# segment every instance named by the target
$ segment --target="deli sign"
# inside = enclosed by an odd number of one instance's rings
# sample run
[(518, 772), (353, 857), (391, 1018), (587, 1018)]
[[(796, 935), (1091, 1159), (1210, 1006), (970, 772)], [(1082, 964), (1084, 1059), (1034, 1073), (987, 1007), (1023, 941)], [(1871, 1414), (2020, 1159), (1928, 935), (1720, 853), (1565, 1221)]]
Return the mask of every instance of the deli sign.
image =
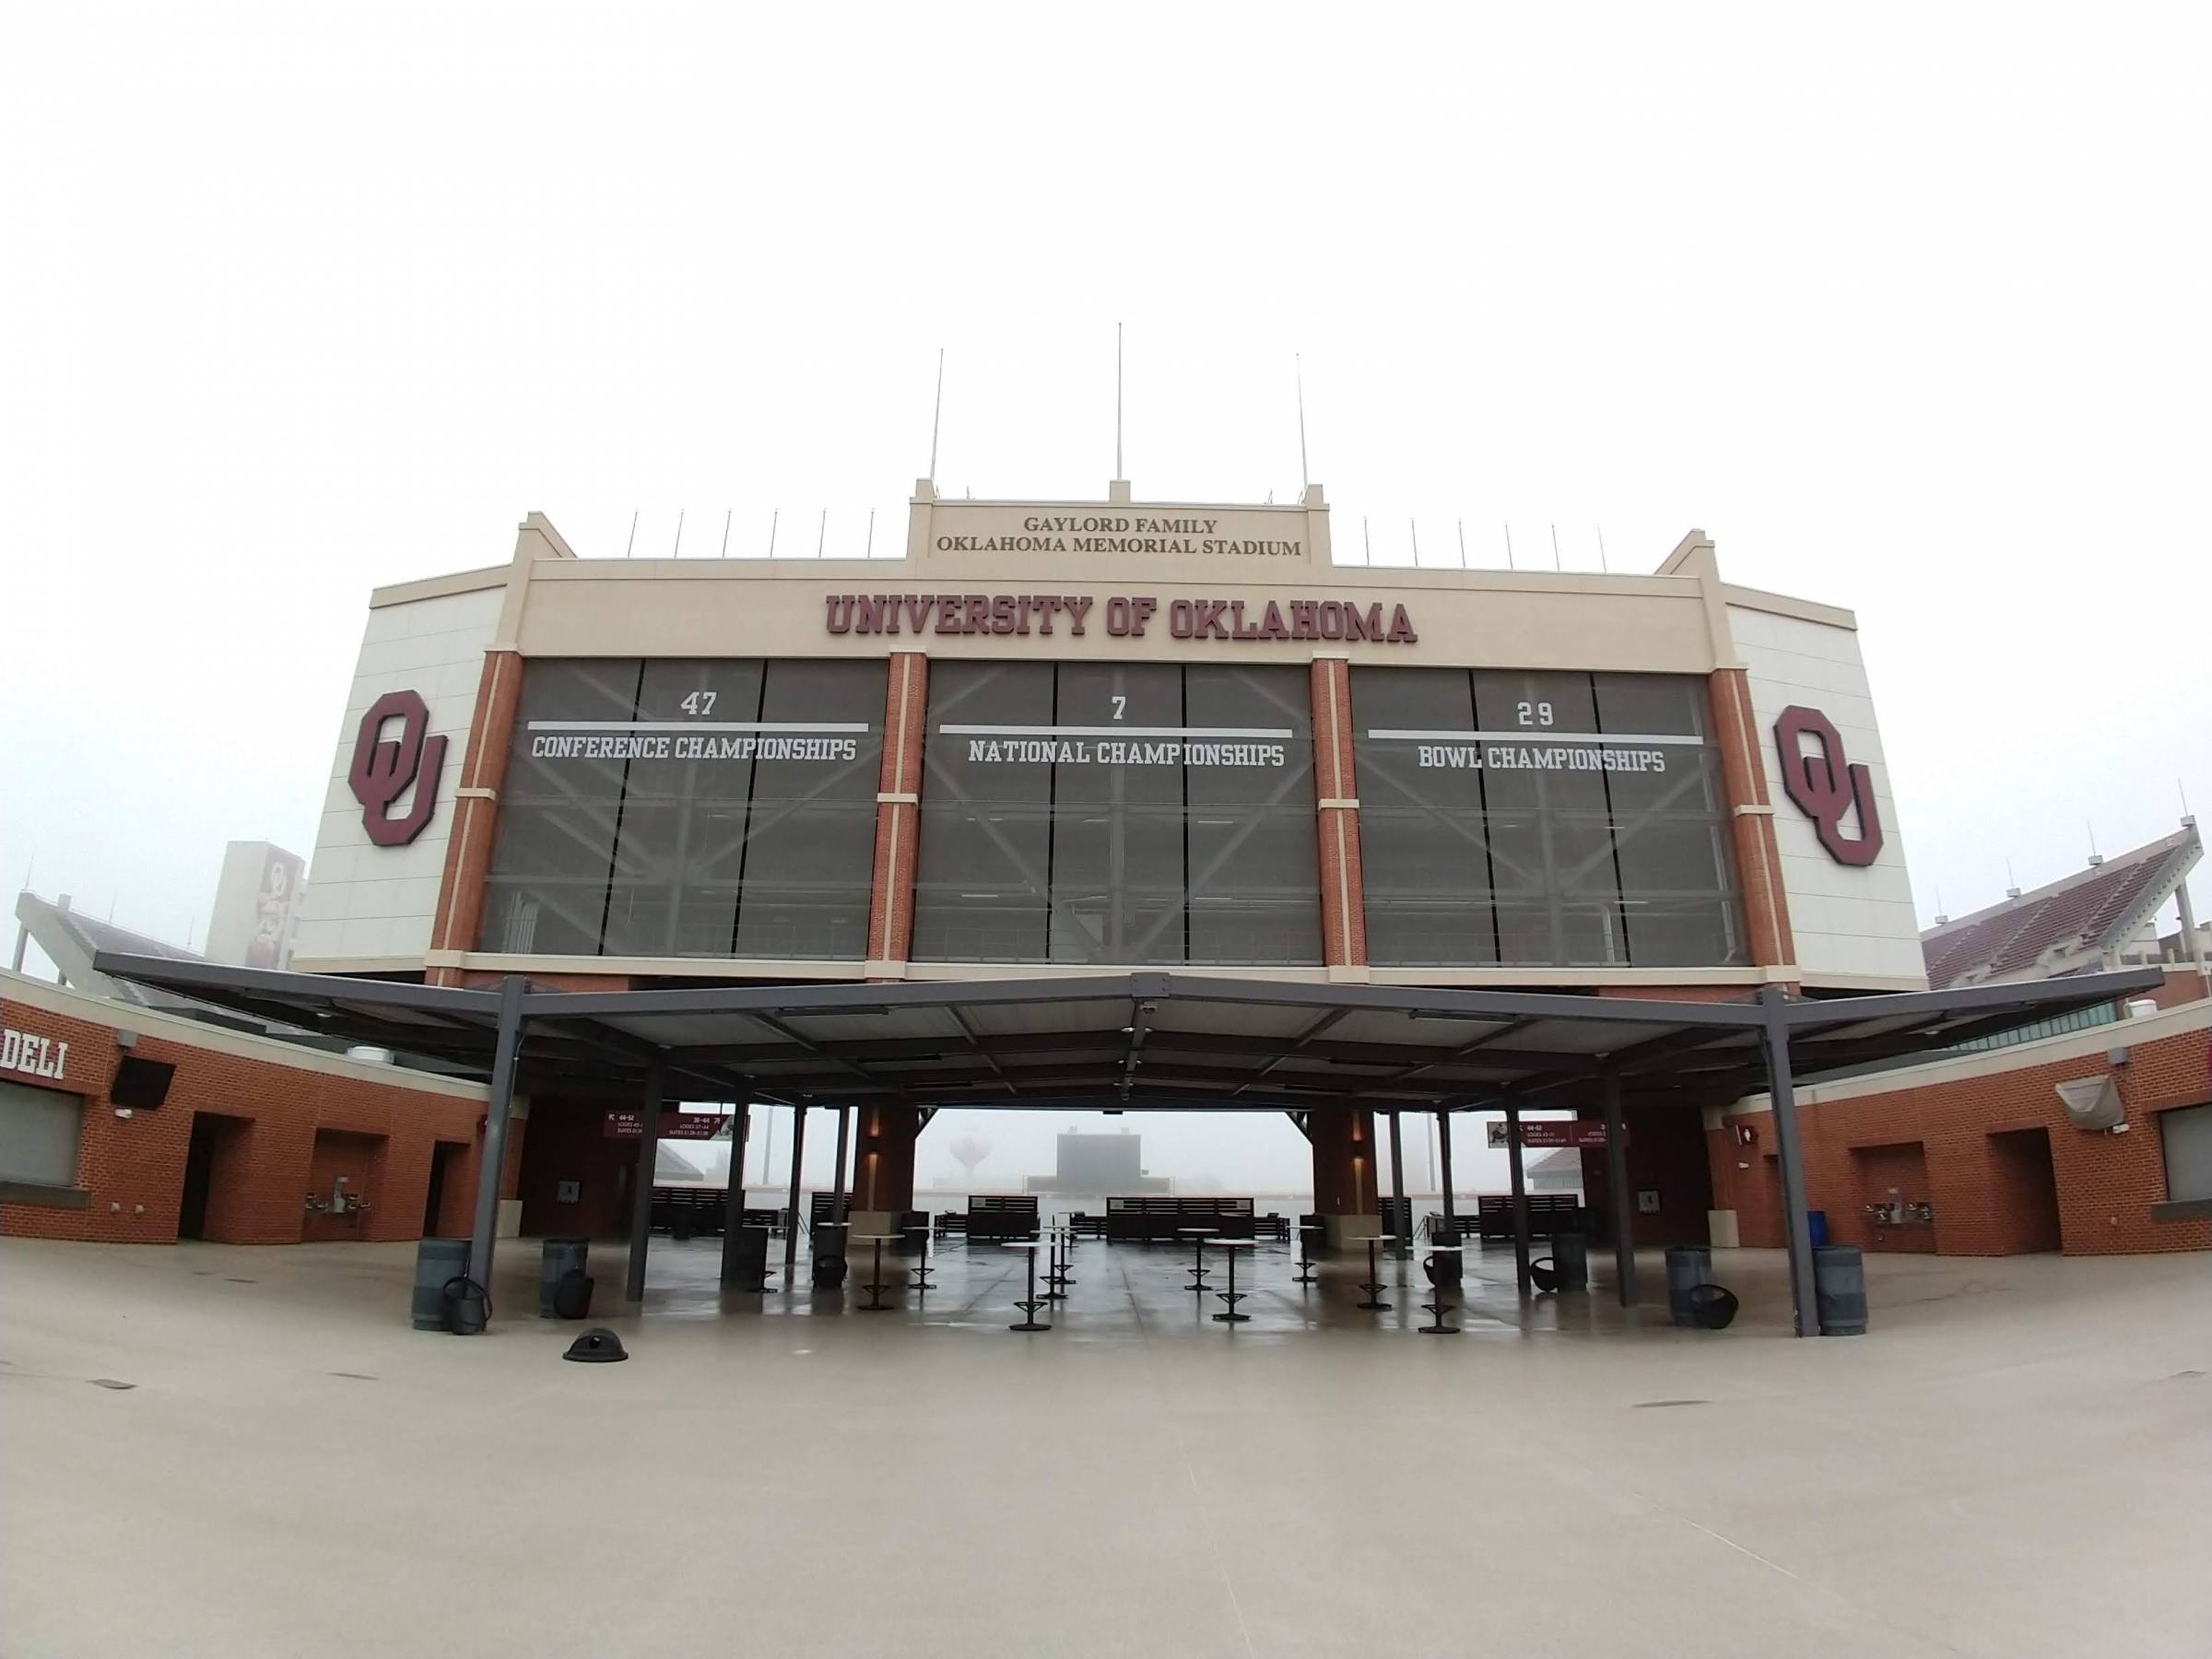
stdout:
[[(1524, 1147), (1544, 1148), (1604, 1149), (1606, 1145), (1606, 1124), (1601, 1122), (1575, 1120), (1563, 1121), (1524, 1121), (1520, 1126), (1519, 1139)], [(1508, 1124), (1497, 1119), (1488, 1123), (1488, 1145), (1492, 1151), (1509, 1147)]]
[[(711, 1140), (734, 1120), (719, 1113), (665, 1112), (661, 1114), (659, 1138), (669, 1140)], [(634, 1110), (608, 1109), (603, 1116), (603, 1135), (606, 1138), (637, 1138), (642, 1135), (642, 1112)]]
[(68, 1042), (9, 1028), (0, 1028), (0, 1071), (17, 1072), (35, 1077), (55, 1081), (65, 1080)]

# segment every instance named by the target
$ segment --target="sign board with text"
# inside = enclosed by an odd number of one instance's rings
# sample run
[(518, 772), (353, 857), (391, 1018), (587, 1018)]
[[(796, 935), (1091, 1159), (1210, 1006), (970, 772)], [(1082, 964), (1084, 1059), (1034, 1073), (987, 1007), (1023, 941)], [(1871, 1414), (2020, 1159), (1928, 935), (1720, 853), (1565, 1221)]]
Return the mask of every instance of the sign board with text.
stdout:
[[(1520, 1126), (1520, 1140), (1524, 1148), (1547, 1148), (1603, 1149), (1606, 1145), (1606, 1125), (1601, 1122), (1573, 1120), (1525, 1121)], [(1507, 1123), (1492, 1119), (1488, 1124), (1488, 1145), (1492, 1151), (1508, 1147)]]
[[(708, 1140), (713, 1138), (734, 1121), (730, 1116), (716, 1112), (663, 1112), (659, 1134), (665, 1140)], [(609, 1139), (641, 1137), (642, 1134), (642, 1112), (611, 1108), (604, 1113), (603, 1135)]]

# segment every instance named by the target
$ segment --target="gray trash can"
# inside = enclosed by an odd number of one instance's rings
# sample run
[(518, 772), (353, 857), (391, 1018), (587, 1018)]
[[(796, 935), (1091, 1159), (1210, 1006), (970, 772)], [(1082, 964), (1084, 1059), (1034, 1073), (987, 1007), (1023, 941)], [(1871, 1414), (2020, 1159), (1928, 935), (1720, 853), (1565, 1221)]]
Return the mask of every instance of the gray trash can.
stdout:
[(419, 1241), (411, 1303), (413, 1329), (436, 1331), (444, 1329), (443, 1288), (450, 1279), (465, 1275), (471, 1245), (467, 1239), (424, 1238)]
[(582, 1238), (547, 1238), (543, 1242), (539, 1288), (539, 1315), (544, 1318), (558, 1317), (557, 1299), (561, 1280), (569, 1272), (588, 1273), (588, 1241)]
[(1712, 1283), (1710, 1248), (1702, 1246), (1673, 1246), (1665, 1251), (1669, 1310), (1672, 1322), (1678, 1326), (1695, 1326), (1699, 1322), (1691, 1292), (1697, 1287)]
[(812, 1283), (818, 1288), (836, 1288), (844, 1284), (847, 1269), (846, 1248), (850, 1224), (842, 1222), (821, 1222), (812, 1227)]
[(1551, 1252), (1559, 1291), (1586, 1291), (1588, 1283), (1587, 1239), (1578, 1231), (1558, 1233), (1551, 1241)]
[(1817, 1247), (1813, 1253), (1818, 1324), (1820, 1335), (1865, 1334), (1868, 1312), (1863, 1256), (1860, 1247), (1844, 1245)]
[(771, 1230), (765, 1226), (743, 1226), (724, 1240), (723, 1283), (735, 1288), (754, 1292), (765, 1290)]

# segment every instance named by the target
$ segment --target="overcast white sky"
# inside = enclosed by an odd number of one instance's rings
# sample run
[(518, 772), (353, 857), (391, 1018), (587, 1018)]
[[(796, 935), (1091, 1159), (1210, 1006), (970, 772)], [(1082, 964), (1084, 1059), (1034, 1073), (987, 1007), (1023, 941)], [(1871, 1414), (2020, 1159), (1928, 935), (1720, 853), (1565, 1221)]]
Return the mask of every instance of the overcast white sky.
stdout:
[(0, 872), (160, 936), (203, 931), (225, 840), (265, 837), (307, 853), (371, 585), (505, 559), (523, 512), (543, 509), (586, 556), (641, 550), (714, 554), (730, 512), (732, 553), (813, 552), (825, 508), (831, 552), (898, 547), (910, 481), (925, 468), (936, 347), (948, 348), (940, 485), (987, 494), (1099, 496), (1112, 468), (1112, 324), (1128, 326), (1127, 472), (1140, 499), (1280, 499), (1300, 481), (1290, 357), (1304, 355), (1312, 476), (1329, 488), (1340, 556), (1408, 557), (1502, 559), (1506, 522), (1521, 556), (1593, 568), (1651, 569), (1691, 525), (1713, 533), (1730, 578), (1857, 610), (1922, 913), (1965, 911), (2080, 866), (2091, 821), (2107, 853), (2172, 830), (2179, 778), (2212, 811), (2206, 697), (2208, 446), (2207, 14), (2200, 7), (1430, 9), (317, 6), (16, 7), (0, 48), (0, 535), (6, 535)]

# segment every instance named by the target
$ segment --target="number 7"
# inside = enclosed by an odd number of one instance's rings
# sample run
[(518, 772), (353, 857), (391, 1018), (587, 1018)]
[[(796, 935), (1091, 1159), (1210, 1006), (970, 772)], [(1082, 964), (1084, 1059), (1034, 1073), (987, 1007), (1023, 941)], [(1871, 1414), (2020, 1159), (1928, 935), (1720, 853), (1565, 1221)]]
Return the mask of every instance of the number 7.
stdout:
[(1110, 697), (1113, 706), (1113, 720), (1120, 721), (1124, 715), (1127, 700), (1125, 695), (1114, 694)]

